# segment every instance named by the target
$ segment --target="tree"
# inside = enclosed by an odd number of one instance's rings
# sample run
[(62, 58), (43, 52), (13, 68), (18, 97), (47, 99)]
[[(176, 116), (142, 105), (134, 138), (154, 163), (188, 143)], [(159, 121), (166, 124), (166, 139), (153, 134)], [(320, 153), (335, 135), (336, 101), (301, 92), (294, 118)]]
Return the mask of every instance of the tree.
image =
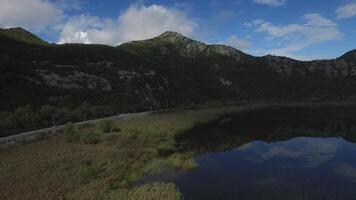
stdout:
[(39, 112), (39, 115), (41, 119), (43, 125), (48, 127), (49, 126), (53, 125), (54, 123), (54, 115), (56, 108), (53, 106), (49, 105), (46, 105), (42, 106)]
[(15, 123), (16, 123), (16, 127), (21, 128), (34, 127), (39, 122), (40, 118), (38, 114), (34, 112), (31, 106), (29, 105), (25, 105), (27, 106), (15, 108), (16, 109), (13, 115)]
[(16, 127), (16, 124), (14, 120), (13, 114), (10, 112), (1, 112), (0, 115), (0, 127), (4, 129), (7, 129)]
[(54, 123), (57, 124), (62, 124), (71, 120), (71, 112), (68, 108), (64, 107), (58, 109), (56, 109), (53, 115)]
[(111, 132), (116, 130), (115, 124), (113, 120), (102, 119), (97, 122), (97, 126), (100, 130), (101, 131), (104, 133), (111, 133)]

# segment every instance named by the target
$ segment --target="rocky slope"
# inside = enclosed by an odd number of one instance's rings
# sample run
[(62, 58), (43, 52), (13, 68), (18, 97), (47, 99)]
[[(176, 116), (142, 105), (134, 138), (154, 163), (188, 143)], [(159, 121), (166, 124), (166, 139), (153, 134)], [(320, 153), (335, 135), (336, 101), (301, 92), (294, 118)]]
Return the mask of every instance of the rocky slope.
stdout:
[(98, 45), (69, 44), (63, 45), (50, 45), (22, 29), (0, 30), (0, 110), (13, 110), (17, 107), (29, 104), (38, 109), (43, 105), (65, 106), (71, 108), (87, 102), (93, 105), (102, 105), (109, 106), (115, 112), (122, 112), (155, 109), (213, 101), (257, 99), (281, 100), (316, 99), (339, 99), (352, 98), (356, 92), (356, 51), (354, 50), (336, 59), (304, 62), (282, 57), (271, 56), (255, 57), (244, 53), (231, 47), (220, 45), (210, 45), (187, 38), (178, 33), (168, 32), (150, 40), (128, 42), (117, 47)]

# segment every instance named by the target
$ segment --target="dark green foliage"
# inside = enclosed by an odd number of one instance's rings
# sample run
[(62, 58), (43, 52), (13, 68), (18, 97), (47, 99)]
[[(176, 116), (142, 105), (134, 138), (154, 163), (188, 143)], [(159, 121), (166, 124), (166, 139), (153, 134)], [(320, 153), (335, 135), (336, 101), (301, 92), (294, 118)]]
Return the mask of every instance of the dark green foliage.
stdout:
[(11, 128), (16, 127), (15, 121), (13, 117), (13, 114), (10, 112), (1, 112), (0, 115), (0, 127), (4, 129), (4, 128), (6, 129), (7, 127), (7, 129)]
[(80, 140), (80, 136), (77, 131), (73, 124), (69, 122), (65, 125), (65, 126), (63, 130), (65, 140), (67, 141), (65, 142), (73, 143), (78, 142)]
[(29, 44), (44, 45), (48, 45), (48, 43), (44, 41), (35, 35), (21, 28), (11, 28), (9, 29), (0, 29), (0, 34), (7, 35), (5, 36), (10, 37), (22, 42), (25, 42)]
[(61, 107), (63, 108), (59, 108), (54, 111), (53, 116), (53, 117), (56, 122), (63, 123), (70, 121), (71, 121), (70, 118), (71, 113), (70, 109), (66, 107)]
[(90, 132), (88, 133), (86, 133), (81, 136), (81, 139), (80, 139), (83, 144), (99, 144), (102, 140), (103, 139), (101, 134), (100, 133)]
[(72, 123), (68, 122), (65, 126), (63, 130), (65, 141), (69, 143), (73, 143), (92, 144), (97, 144), (101, 143), (103, 139), (103, 135), (99, 133), (94, 132), (90, 132), (84, 133), (79, 134), (76, 128)]
[(97, 126), (101, 132), (106, 133), (110, 133), (114, 131), (119, 131), (121, 130), (117, 128), (115, 124), (115, 121), (106, 119), (102, 119), (97, 122)]
[(38, 122), (39, 118), (38, 114), (34, 112), (31, 106), (29, 105), (27, 105), (23, 107), (18, 107), (14, 112), (12, 118), (13, 116), (14, 123), (16, 126), (17, 127), (21, 128), (34, 127), (37, 122)]
[(54, 118), (54, 114), (56, 111), (56, 107), (49, 105), (45, 105), (40, 107), (42, 108), (39, 110), (39, 114), (40, 118), (41, 119), (43, 124), (47, 127), (54, 124), (55, 120)]
[[(17, 108), (12, 112), (0, 112), (0, 136), (5, 136), (9, 135), (13, 133), (17, 133), (31, 130), (54, 126), (55, 125), (61, 125), (71, 121), (75, 122), (98, 118), (100, 116), (106, 116), (110, 114), (110, 109), (106, 107), (102, 106), (96, 106), (85, 103), (73, 110), (69, 108), (65, 107), (56, 107), (52, 105), (44, 105), (38, 110), (34, 110), (29, 104), (23, 107), (21, 106)], [(117, 131), (113, 126), (111, 131)]]

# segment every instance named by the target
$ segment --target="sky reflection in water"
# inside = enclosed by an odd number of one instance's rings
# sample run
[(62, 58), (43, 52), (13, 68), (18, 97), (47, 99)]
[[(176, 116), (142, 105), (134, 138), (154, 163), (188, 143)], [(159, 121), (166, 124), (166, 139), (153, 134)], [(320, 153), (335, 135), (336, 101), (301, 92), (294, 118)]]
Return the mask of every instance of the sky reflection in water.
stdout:
[(348, 200), (353, 200), (356, 196), (356, 145), (339, 138), (315, 138), (299, 137), (284, 141), (280, 141), (271, 143), (267, 143), (262, 141), (253, 141), (231, 151), (216, 153), (207, 153), (197, 157), (196, 160), (199, 166), (196, 170), (183, 172), (166, 169), (160, 173), (146, 177), (146, 181), (159, 181), (172, 182), (176, 183), (184, 195), (186, 199), (222, 199), (226, 200), (233, 199), (249, 200), (262, 199), (294, 199), (333, 200), (337, 199)]

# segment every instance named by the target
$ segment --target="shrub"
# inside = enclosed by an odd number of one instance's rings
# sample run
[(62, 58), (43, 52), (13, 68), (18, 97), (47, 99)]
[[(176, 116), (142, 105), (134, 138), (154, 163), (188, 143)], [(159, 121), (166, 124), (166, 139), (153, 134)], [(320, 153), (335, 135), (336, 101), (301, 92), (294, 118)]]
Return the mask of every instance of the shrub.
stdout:
[(19, 128), (34, 127), (39, 120), (39, 115), (33, 111), (32, 107), (29, 105), (27, 105), (23, 107), (18, 107), (14, 112), (13, 116), (17, 126)]
[(85, 144), (97, 144), (101, 142), (102, 140), (102, 135), (98, 133), (92, 132), (88, 132), (90, 133), (84, 134), (81, 138), (81, 142)]
[(55, 110), (52, 116), (54, 121), (55, 121), (56, 124), (60, 124), (64, 123), (68, 121), (71, 121), (71, 110), (69, 108), (63, 107), (61, 108), (59, 108)]
[(14, 121), (14, 117), (11, 112), (1, 112), (0, 115), (0, 127), (3, 128), (12, 128), (16, 127), (16, 123)]
[(65, 126), (63, 130), (65, 139), (67, 143), (68, 142), (72, 143), (74, 142), (78, 142), (80, 138), (79, 134), (78, 134), (76, 129), (72, 123), (68, 122)]
[(53, 115), (55, 112), (56, 108), (53, 106), (49, 105), (45, 105), (40, 107), (42, 108), (39, 110), (39, 115), (41, 119), (41, 125), (48, 126), (52, 125), (53, 123), (54, 125)]
[(118, 129), (115, 125), (115, 122), (113, 120), (109, 120), (103, 119), (97, 122), (97, 126), (101, 132), (106, 133), (110, 133), (114, 131), (119, 131), (122, 129)]

